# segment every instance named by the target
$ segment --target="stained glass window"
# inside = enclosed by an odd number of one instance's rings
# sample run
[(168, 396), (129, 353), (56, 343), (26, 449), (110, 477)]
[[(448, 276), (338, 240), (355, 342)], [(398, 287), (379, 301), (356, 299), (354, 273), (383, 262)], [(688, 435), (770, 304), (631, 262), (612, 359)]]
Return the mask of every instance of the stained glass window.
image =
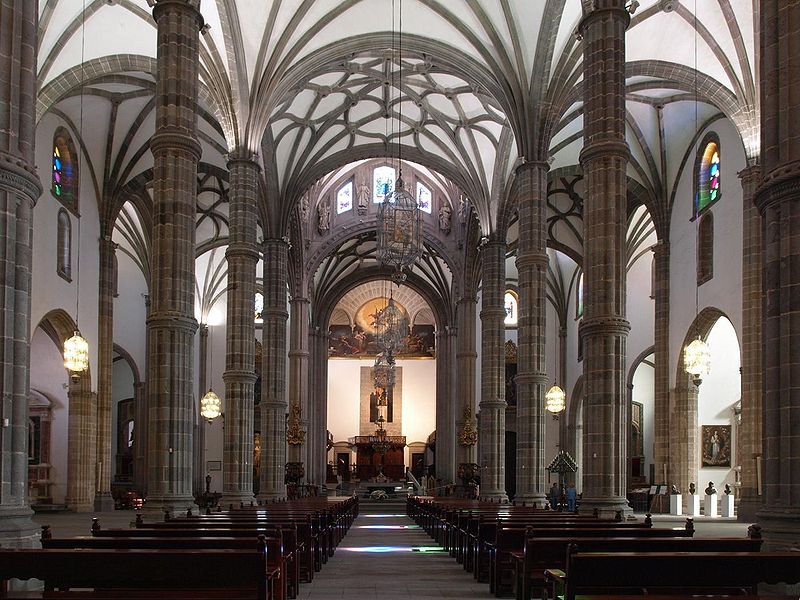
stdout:
[(580, 273), (578, 280), (576, 294), (576, 319), (582, 318), (584, 310), (584, 274)]
[(706, 136), (698, 154), (696, 181), (695, 208), (694, 215), (696, 216), (712, 204), (720, 199), (721, 195), (721, 157), (719, 141), (716, 135), (712, 133)]
[(341, 214), (352, 209), (353, 205), (353, 182), (350, 180), (340, 188), (337, 192), (336, 198), (337, 214)]
[(417, 182), (417, 200), (419, 209), (428, 214), (432, 214), (432, 193), (430, 189), (420, 182)]
[(51, 190), (53, 195), (63, 204), (74, 212), (77, 212), (77, 181), (75, 165), (76, 152), (70, 136), (64, 128), (58, 128), (55, 133), (53, 143), (51, 181)]
[(255, 310), (254, 319), (256, 323), (263, 323), (263, 311), (264, 301), (263, 294), (258, 291), (255, 295)]
[(505, 313), (504, 324), (507, 326), (516, 326), (518, 322), (518, 298), (514, 291), (508, 290), (505, 294), (504, 301)]
[(396, 173), (395, 169), (389, 166), (382, 166), (375, 169), (373, 173), (373, 203), (382, 203), (386, 195), (393, 190), (396, 178)]

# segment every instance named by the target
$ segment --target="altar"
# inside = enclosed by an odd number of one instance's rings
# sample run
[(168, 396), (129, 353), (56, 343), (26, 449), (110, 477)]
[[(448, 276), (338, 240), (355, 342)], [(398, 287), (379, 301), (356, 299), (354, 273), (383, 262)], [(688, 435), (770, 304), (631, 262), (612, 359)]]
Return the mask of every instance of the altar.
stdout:
[[(357, 476), (362, 481), (373, 480), (380, 472), (383, 459), (383, 473), (389, 480), (400, 481), (405, 479), (404, 449), (406, 445), (406, 436), (383, 436), (388, 446), (383, 458), (374, 445), (378, 440), (378, 436), (356, 436), (350, 440), (356, 450), (356, 464)], [(384, 482), (375, 482), (376, 486)], [(390, 486), (394, 486), (390, 482), (386, 482)]]

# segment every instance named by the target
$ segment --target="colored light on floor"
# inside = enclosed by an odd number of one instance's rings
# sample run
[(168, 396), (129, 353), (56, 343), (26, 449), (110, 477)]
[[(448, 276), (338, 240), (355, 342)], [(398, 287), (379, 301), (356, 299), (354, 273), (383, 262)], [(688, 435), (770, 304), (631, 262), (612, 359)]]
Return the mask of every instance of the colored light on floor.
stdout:
[(396, 530), (411, 529), (417, 529), (421, 528), (417, 525), (361, 525), (356, 528), (363, 529), (392, 529)]
[(404, 517), (407, 515), (403, 514), (366, 514), (362, 515), (359, 515), (366, 518), (385, 518), (400, 517)]
[(439, 547), (435, 546), (414, 547), (400, 546), (364, 546), (360, 547), (342, 547), (340, 550), (351, 552), (366, 553), (402, 553), (407, 552), (430, 553), (435, 553), (446, 552)]

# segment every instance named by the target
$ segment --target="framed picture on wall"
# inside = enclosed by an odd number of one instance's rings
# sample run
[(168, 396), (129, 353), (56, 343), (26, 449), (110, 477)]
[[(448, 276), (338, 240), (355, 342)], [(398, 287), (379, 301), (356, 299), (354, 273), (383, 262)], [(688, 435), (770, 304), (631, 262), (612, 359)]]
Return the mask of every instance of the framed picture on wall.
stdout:
[(731, 425), (703, 425), (701, 428), (701, 467), (731, 467)]
[(222, 462), (220, 461), (207, 461), (207, 470), (210, 471), (221, 471), (222, 469)]

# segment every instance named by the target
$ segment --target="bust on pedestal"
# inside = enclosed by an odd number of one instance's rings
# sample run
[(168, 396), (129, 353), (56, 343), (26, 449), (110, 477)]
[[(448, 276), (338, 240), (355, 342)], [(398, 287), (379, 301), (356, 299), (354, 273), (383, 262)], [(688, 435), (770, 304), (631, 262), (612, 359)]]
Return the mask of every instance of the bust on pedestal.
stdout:
[(714, 518), (718, 517), (718, 499), (717, 492), (712, 481), (710, 481), (705, 491), (704, 512), (705, 516)]
[(679, 490), (675, 484), (671, 485), (670, 502), (670, 514), (679, 516), (682, 515), (682, 495)]
[(696, 517), (700, 515), (700, 497), (696, 492), (696, 488), (694, 482), (691, 482), (689, 488), (688, 502), (687, 511), (690, 517)]
[(724, 494), (721, 498), (721, 516), (731, 518), (735, 516), (734, 511), (734, 496), (731, 489), (729, 484), (725, 484), (724, 490)]

